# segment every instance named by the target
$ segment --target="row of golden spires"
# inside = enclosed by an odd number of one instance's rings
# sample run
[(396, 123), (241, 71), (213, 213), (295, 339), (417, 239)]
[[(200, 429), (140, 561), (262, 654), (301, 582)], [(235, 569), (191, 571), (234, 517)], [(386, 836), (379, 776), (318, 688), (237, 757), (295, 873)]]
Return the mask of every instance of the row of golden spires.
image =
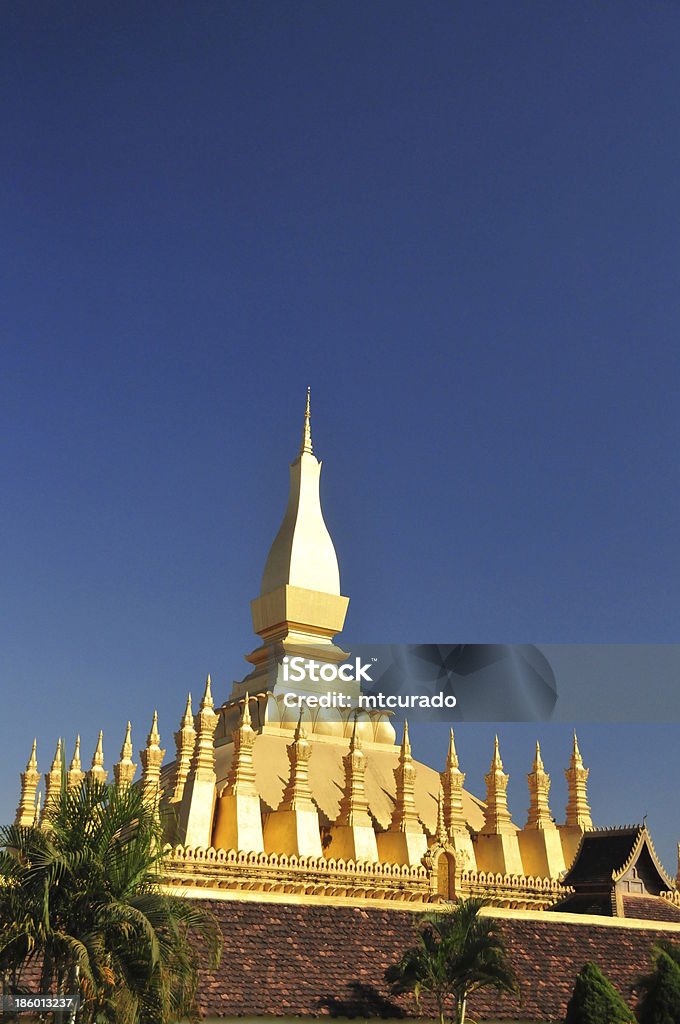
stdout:
[[(166, 790), (167, 800), (172, 803), (180, 803), (190, 770), (210, 770), (214, 765), (213, 731), (214, 719), (211, 679), (208, 675), (198, 715), (194, 716), (189, 693), (179, 730), (175, 733), (176, 757)], [(446, 764), (441, 776), (438, 817), (449, 836), (466, 828), (461, 795), (466, 775), (460, 770), (453, 730), (451, 729)], [(504, 771), (496, 735), (490, 770), (485, 776), (486, 788), (485, 820), (482, 832), (497, 834), (515, 830), (507, 804), (508, 775)], [(565, 825), (583, 828), (592, 827), (586, 789), (588, 774), (574, 733), (570, 764), (564, 773), (570, 786)], [(536, 829), (555, 827), (549, 804), (550, 777), (545, 769), (538, 740), (532, 767), (528, 777), (530, 803), (526, 827)], [(397, 786), (395, 814), (402, 828), (417, 827), (415, 804), (409, 798), (415, 775), (407, 722), (405, 723), (396, 772)], [(146, 744), (139, 754), (142, 765), (140, 784), (150, 799), (158, 803), (160, 796), (160, 776), (165, 750), (161, 749), (157, 714), (155, 710)], [(26, 768), (21, 774), (21, 795), (15, 822), (26, 825), (43, 820), (38, 789), (40, 778), (36, 754), (37, 744), (35, 739)], [(86, 776), (101, 782), (107, 781), (109, 772), (104, 769), (103, 734), (100, 730), (89, 770), (85, 772), (82, 767), (79, 735), (66, 774), (67, 786), (75, 786)], [(228, 787), (238, 790), (240, 779), (248, 777), (252, 789), (255, 780), (250, 765), (241, 765), (244, 734), (253, 733), (249, 706), (252, 699), (247, 694), (242, 703), (241, 722), (234, 735), (235, 751)], [(355, 720), (346, 766), (346, 784), (341, 811), (352, 804), (357, 772), (365, 768)], [(112, 766), (116, 786), (131, 785), (138, 767), (132, 760), (131, 724), (128, 720), (119, 760)], [(61, 786), (64, 764), (63, 743), (59, 738), (53, 762), (45, 778), (45, 808), (49, 805)], [(291, 746), (291, 776), (287, 790), (293, 787), (299, 769), (297, 753), (306, 746), (307, 736), (301, 716)], [(253, 735), (248, 747), (252, 750)], [(287, 791), (284, 801), (291, 798)]]

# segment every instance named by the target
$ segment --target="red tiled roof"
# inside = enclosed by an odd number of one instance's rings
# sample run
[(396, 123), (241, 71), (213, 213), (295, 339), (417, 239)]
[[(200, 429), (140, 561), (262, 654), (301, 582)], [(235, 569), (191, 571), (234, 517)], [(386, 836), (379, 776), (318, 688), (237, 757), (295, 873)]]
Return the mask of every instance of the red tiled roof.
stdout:
[(624, 917), (631, 919), (639, 919), (662, 922), (675, 922), (680, 923), (680, 907), (660, 897), (635, 895), (631, 896), (623, 895), (623, 902)]
[[(227, 901), (208, 902), (220, 922), (226, 940), (222, 965), (214, 975), (204, 974), (200, 999), (204, 1016), (358, 1016), (392, 1018), (418, 1015), (412, 999), (391, 997), (383, 973), (413, 943), (418, 914), (390, 909)], [(500, 922), (508, 951), (520, 984), (519, 998), (484, 990), (472, 998), (469, 1012), (474, 1020), (516, 1020), (550, 1022), (562, 1020), (577, 974), (588, 960), (594, 960), (629, 1001), (633, 984), (650, 968), (652, 947), (659, 939), (676, 937), (663, 931), (588, 924), (565, 922), (546, 916), (545, 920), (502, 918)]]

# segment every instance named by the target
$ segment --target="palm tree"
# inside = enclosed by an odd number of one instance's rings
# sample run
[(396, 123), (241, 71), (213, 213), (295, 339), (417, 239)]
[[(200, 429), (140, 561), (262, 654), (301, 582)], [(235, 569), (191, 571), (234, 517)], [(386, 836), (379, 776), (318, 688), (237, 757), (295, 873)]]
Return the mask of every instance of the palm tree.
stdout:
[(391, 983), (393, 994), (413, 992), (419, 1005), (422, 993), (432, 996), (437, 1007), (439, 1024), (445, 1024), (447, 1003), (453, 998), (456, 1024), (465, 1024), (468, 996), (479, 988), (490, 986), (500, 991), (517, 991), (515, 980), (496, 921), (492, 917), (481, 916), (480, 911), (487, 901), (473, 898), (458, 902), (449, 912), (426, 915), (419, 926), (417, 944), (406, 951), (398, 962), (387, 969), (386, 980)]
[(42, 828), (11, 826), (0, 829), (0, 967), (17, 987), (26, 968), (40, 968), (40, 991), (81, 995), (78, 1024), (160, 1024), (185, 1017), (195, 1018), (199, 965), (217, 966), (221, 949), (221, 935), (215, 918), (192, 901), (165, 893), (160, 884), (162, 865), (162, 837), (159, 819), (137, 788), (108, 786), (87, 777), (79, 786), (68, 789), (65, 784), (46, 813)]

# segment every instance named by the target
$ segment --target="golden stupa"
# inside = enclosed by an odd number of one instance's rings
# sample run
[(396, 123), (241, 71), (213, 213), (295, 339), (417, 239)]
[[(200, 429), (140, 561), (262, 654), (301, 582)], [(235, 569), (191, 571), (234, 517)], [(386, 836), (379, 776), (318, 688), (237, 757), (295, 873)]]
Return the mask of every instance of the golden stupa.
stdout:
[[(298, 657), (337, 666), (348, 656), (334, 641), (344, 624), (349, 599), (342, 595), (337, 555), (323, 517), (319, 492), (321, 465), (313, 451), (309, 390), (300, 449), (290, 468), (290, 493), (284, 517), (266, 561), (259, 595), (251, 604), (254, 629), (262, 643), (246, 657), (253, 669), (233, 686), (230, 697), (216, 708), (209, 676), (197, 712), (188, 696), (175, 736), (176, 757), (166, 765), (155, 712), (141, 760), (140, 785), (163, 819), (168, 848), (164, 866), (168, 883), (191, 894), (239, 894), (240, 898), (275, 899), (291, 893), (312, 901), (425, 903), (478, 893), (506, 907), (547, 908), (569, 893), (560, 881), (591, 824), (586, 787), (588, 775), (575, 738), (568, 771), (569, 803), (565, 822), (557, 825), (548, 805), (550, 780), (537, 745), (529, 780), (529, 816), (521, 829), (512, 821), (507, 802), (508, 775), (504, 772), (497, 738), (486, 780), (485, 802), (467, 792), (452, 733), (440, 772), (413, 759), (407, 723), (398, 741), (389, 712), (359, 709), (360, 682), (352, 678), (335, 684), (347, 706), (299, 711), (286, 705), (285, 694), (295, 691), (301, 698), (318, 692), (318, 683), (306, 678), (294, 685), (284, 679), (285, 659)], [(40, 776), (34, 747), (22, 781), (17, 821), (24, 824), (45, 820), (35, 805)], [(132, 785), (136, 774), (129, 722), (120, 756), (112, 771), (117, 786)], [(65, 755), (60, 744), (45, 783), (45, 802), (48, 806), (60, 782)], [(101, 733), (89, 774), (106, 779)], [(82, 778), (79, 742), (68, 775), (69, 786)]]

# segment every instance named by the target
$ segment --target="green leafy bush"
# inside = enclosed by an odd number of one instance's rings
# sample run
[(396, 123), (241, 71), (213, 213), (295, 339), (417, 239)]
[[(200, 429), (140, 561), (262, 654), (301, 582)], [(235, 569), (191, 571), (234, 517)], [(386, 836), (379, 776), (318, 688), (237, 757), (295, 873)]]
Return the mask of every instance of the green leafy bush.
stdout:
[(593, 962), (588, 962), (576, 978), (574, 990), (568, 1005), (564, 1024), (630, 1024), (635, 1021), (633, 1014), (617, 990)]

